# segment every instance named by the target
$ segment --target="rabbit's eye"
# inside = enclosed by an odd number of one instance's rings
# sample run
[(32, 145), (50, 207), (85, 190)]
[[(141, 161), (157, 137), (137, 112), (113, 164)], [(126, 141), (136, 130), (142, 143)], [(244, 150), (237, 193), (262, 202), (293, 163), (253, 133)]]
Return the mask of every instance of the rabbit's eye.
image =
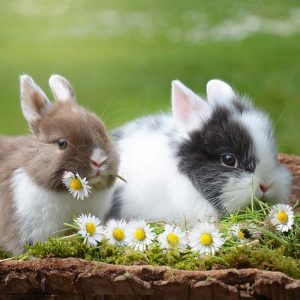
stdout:
[(232, 167), (236, 167), (237, 165), (237, 161), (236, 157), (232, 154), (225, 154), (221, 156), (221, 163), (226, 166)]
[(59, 148), (59, 149), (63, 149), (67, 148), (68, 144), (68, 142), (64, 139), (62, 138), (57, 141)]

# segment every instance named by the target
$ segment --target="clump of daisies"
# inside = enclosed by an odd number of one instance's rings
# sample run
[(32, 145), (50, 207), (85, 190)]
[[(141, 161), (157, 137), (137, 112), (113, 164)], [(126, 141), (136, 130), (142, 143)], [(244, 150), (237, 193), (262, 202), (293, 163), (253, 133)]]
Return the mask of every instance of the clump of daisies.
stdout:
[(30, 255), (41, 257), (68, 257), (72, 256), (109, 263), (130, 265), (136, 262), (141, 262), (154, 265), (166, 265), (177, 269), (194, 270), (210, 270), (216, 263), (220, 268), (237, 267), (244, 263), (259, 268), (265, 268), (264, 260), (268, 262), (267, 267), (274, 270), (282, 271), (291, 276), (300, 276), (300, 214), (295, 214), (295, 208), (288, 205), (278, 204), (273, 206), (269, 204), (255, 199), (253, 206), (229, 215), (224, 216), (220, 219), (213, 222), (199, 222), (193, 226), (179, 226), (178, 224), (157, 222), (147, 222), (143, 220), (109, 220), (106, 224), (101, 222), (97, 217), (90, 214), (82, 214), (74, 220), (74, 224), (65, 224), (73, 230), (73, 234), (68, 236), (51, 238), (46, 242), (37, 243), (28, 247)]
[[(215, 222), (199, 222), (190, 227), (185, 224), (185, 228), (173, 223), (156, 223), (135, 219), (126, 221), (113, 219), (102, 225), (98, 218), (90, 214), (83, 214), (74, 220), (74, 224), (65, 224), (77, 232), (75, 234), (60, 238), (65, 240), (76, 236), (81, 246), (85, 245), (90, 256), (97, 255), (97, 259), (105, 258), (108, 263), (128, 263), (138, 260), (146, 261), (147, 263), (160, 264), (186, 268), (198, 266), (207, 263), (207, 261), (226, 262), (226, 255), (234, 262), (239, 249), (249, 249), (247, 251), (257, 250), (274, 251), (282, 246), (286, 254), (290, 254), (300, 258), (300, 246), (299, 242), (300, 226), (300, 216), (295, 216), (292, 206), (282, 204), (272, 205), (258, 201), (257, 206), (226, 216)], [(235, 253), (231, 258), (229, 253)]]
[(83, 200), (88, 197), (91, 192), (91, 187), (88, 182), (86, 178), (81, 178), (79, 174), (77, 173), (75, 174), (71, 172), (65, 172), (64, 177), (63, 175), (62, 181), (73, 197), (79, 199)]

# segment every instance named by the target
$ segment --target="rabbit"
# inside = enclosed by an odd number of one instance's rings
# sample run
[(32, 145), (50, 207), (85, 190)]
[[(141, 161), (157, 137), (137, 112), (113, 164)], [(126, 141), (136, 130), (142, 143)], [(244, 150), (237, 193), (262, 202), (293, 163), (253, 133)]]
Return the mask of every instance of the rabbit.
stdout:
[[(58, 75), (52, 75), (49, 80), (49, 84), (56, 101), (52, 103), (30, 76), (24, 75), (20, 76), (21, 93), (21, 106), (23, 114), (31, 129), (31, 135), (16, 137), (0, 136), (0, 247), (16, 255), (22, 252), (24, 244), (47, 240), (49, 236), (62, 229), (64, 222), (72, 223), (72, 218), (80, 213), (93, 213), (102, 220), (110, 207), (111, 196), (112, 190), (110, 188), (114, 183), (119, 163), (119, 158), (111, 139), (102, 121), (95, 115), (77, 104), (72, 86), (66, 79)], [(81, 177), (86, 177), (94, 190), (85, 201), (74, 199), (63, 184), (61, 179), (66, 172), (78, 172)]]
[(138, 218), (149, 220), (163, 220), (177, 222), (193, 222), (216, 220), (225, 214), (235, 212), (248, 206), (252, 195), (274, 203), (288, 199), (291, 173), (278, 162), (272, 125), (267, 115), (254, 107), (250, 100), (240, 96), (225, 82), (216, 79), (207, 82), (207, 101), (196, 94), (178, 80), (172, 82), (172, 113), (142, 117), (119, 128), (112, 133), (116, 140), (116, 148), (120, 155), (120, 175), (126, 178), (127, 184), (117, 183), (114, 187), (112, 206), (107, 218), (119, 217), (127, 219)]

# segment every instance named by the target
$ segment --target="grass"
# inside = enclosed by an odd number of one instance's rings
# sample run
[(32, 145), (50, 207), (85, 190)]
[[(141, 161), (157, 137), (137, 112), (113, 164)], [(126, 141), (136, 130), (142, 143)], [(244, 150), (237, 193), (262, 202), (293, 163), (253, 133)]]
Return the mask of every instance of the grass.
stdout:
[[(79, 0), (75, 2), (65, 1), (11, 0), (13, 1), (1, 1), (0, 54), (0, 134), (22, 134), (28, 131), (20, 111), (18, 77), (22, 73), (30, 73), (49, 95), (47, 82), (51, 73), (61, 73), (73, 83), (80, 103), (101, 115), (109, 128), (113, 128), (141, 115), (168, 110), (170, 101), (170, 80), (178, 78), (196, 91), (204, 94), (206, 82), (212, 78), (218, 77), (228, 81), (242, 93), (246, 93), (263, 109), (269, 112), (276, 124), (276, 132), (280, 151), (288, 153), (300, 154), (299, 125), (298, 118), (300, 87), (297, 79), (300, 72), (298, 61), (300, 49), (300, 36), (299, 25), (293, 18), (293, 13), (299, 12), (299, 4), (295, 1), (223, 1), (219, 0), (189, 1), (161, 1), (113, 0), (108, 2), (92, 0), (88, 1)], [(249, 32), (246, 25), (240, 26), (248, 16), (256, 16), (261, 21), (266, 22), (266, 29)], [(228, 28), (239, 28), (250, 33), (244, 38), (237, 38), (222, 31), (229, 21), (233, 22)], [(281, 25), (284, 34), (275, 32), (280, 20), (285, 25)], [(201, 34), (208, 35), (201, 39)], [(294, 29), (290, 33), (291, 25)]]

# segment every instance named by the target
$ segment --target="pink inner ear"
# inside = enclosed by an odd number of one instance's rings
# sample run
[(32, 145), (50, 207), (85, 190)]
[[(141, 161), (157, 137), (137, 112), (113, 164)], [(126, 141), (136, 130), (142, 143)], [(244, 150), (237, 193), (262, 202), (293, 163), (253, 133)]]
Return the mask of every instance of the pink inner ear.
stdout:
[(190, 115), (191, 104), (190, 102), (191, 95), (188, 93), (182, 90), (183, 89), (176, 85), (173, 85), (172, 94), (172, 104), (173, 114), (175, 118), (184, 123), (187, 121)]

